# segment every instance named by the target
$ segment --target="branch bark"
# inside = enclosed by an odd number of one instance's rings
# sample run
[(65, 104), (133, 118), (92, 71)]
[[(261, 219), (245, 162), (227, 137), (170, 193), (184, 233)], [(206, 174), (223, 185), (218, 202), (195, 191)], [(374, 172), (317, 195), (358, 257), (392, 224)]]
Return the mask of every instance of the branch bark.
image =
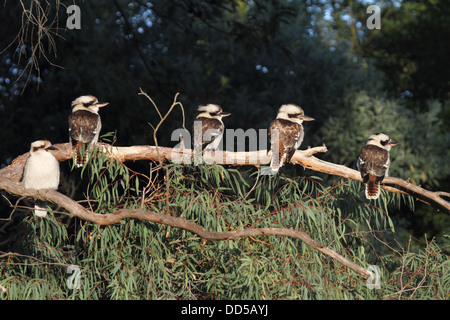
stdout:
[[(145, 160), (181, 163), (195, 163), (193, 156), (193, 152), (191, 149), (145, 146), (116, 147), (105, 144), (101, 144), (103, 151), (109, 153), (111, 157), (117, 158), (120, 162)], [(339, 165), (316, 158), (313, 154), (327, 152), (327, 147), (325, 145), (302, 150), (297, 150), (292, 159), (291, 162), (312, 170), (318, 172), (339, 176), (362, 182), (362, 179), (358, 171), (343, 165)], [(403, 179), (395, 177), (385, 177), (382, 183), (381, 187), (391, 192), (402, 193), (406, 193), (412, 196), (435, 204), (438, 208), (450, 213), (450, 203), (441, 197), (448, 194), (440, 191), (432, 192)], [(252, 165), (257, 166), (270, 164), (270, 157), (266, 150), (239, 152), (222, 151), (208, 152), (203, 153), (203, 161), (206, 163), (214, 162), (218, 164), (235, 165)], [(0, 169), (0, 177), (5, 177), (17, 181), (21, 178), (24, 164), (28, 156), (28, 152), (14, 159), (10, 166)], [(70, 143), (65, 143), (54, 145), (59, 149), (53, 153), (59, 161), (64, 161), (72, 158), (72, 147)]]

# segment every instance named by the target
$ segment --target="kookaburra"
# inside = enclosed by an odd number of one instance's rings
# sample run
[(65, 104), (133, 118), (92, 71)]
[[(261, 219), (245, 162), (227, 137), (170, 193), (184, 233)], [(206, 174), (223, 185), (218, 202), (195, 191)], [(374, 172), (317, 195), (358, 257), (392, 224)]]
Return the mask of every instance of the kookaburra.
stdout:
[(383, 133), (378, 133), (370, 136), (366, 146), (363, 147), (358, 158), (357, 163), (358, 170), (360, 171), (362, 179), (365, 184), (365, 194), (367, 199), (376, 199), (379, 197), (380, 189), (380, 184), (385, 176), (388, 176), (388, 172), (390, 164), (390, 157), (389, 152), (392, 146), (399, 144), (395, 141), (391, 141), (390, 137)]
[(98, 113), (99, 109), (109, 104), (107, 103), (99, 103), (97, 98), (88, 94), (87, 96), (80, 96), (72, 102), (72, 112), (69, 118), (69, 138), (76, 153), (76, 166), (81, 167), (88, 162), (88, 151), (86, 146), (91, 146), (97, 143), (101, 128), (101, 119)]
[(285, 163), (289, 162), (297, 149), (298, 149), (302, 142), (304, 137), (304, 132), (302, 124), (303, 121), (313, 121), (314, 119), (306, 115), (300, 106), (293, 104), (286, 104), (281, 106), (274, 121), (270, 124), (270, 128), (271, 158), (270, 166), (273, 172), (277, 172), (283, 165)]
[[(58, 188), (60, 177), (60, 170), (59, 163), (54, 156), (49, 150), (56, 150), (48, 140), (39, 140), (31, 143), (30, 155), (27, 159), (24, 168), (22, 181), (23, 185), (26, 189), (51, 189), (55, 190)], [(36, 200), (34, 212), (36, 216), (43, 217), (47, 216), (47, 211), (45, 203), (42, 203)]]
[(230, 115), (230, 113), (224, 113), (219, 105), (213, 104), (206, 104), (198, 107), (196, 120), (194, 121), (193, 130), (193, 138), (194, 150), (198, 151), (207, 150), (216, 150), (221, 142), (225, 127), (222, 118)]

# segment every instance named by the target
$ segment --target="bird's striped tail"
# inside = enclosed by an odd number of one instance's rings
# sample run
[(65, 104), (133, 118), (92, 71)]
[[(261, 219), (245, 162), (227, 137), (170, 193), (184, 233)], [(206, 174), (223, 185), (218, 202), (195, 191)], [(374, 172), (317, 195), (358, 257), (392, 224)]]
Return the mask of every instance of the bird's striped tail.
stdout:
[(272, 154), (270, 165), (271, 170), (275, 173), (279, 171), (279, 170), (283, 165), (286, 157), (285, 154), (280, 154), (278, 150), (274, 150), (273, 149)]
[(83, 167), (87, 162), (88, 160), (88, 149), (86, 148), (86, 144), (79, 142), (74, 146), (75, 148), (75, 163), (77, 168)]
[(279, 168), (280, 168), (279, 157), (274, 154), (272, 154), (270, 165), (270, 169), (271, 168), (273, 172), (278, 172)]
[(369, 179), (366, 184), (365, 189), (365, 194), (367, 199), (376, 199), (379, 197), (380, 189), (380, 182), (375, 175), (369, 175)]
[(278, 171), (283, 165), (285, 158), (285, 152), (281, 152), (280, 150), (284, 149), (284, 147), (281, 140), (280, 141), (280, 136), (279, 131), (276, 129), (271, 131), (271, 158), (270, 167), (273, 173), (277, 173)]

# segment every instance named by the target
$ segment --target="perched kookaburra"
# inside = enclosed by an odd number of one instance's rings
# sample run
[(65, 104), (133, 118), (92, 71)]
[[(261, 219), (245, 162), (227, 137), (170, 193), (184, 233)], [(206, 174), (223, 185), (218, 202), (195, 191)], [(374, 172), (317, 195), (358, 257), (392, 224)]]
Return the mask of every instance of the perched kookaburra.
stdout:
[[(39, 140), (31, 143), (30, 155), (27, 159), (24, 168), (22, 181), (23, 185), (26, 189), (51, 189), (55, 190), (58, 188), (60, 177), (60, 172), (59, 163), (49, 150), (56, 150), (48, 140)], [(34, 212), (36, 216), (43, 217), (47, 216), (47, 211), (45, 203), (41, 203), (37, 201), (34, 208)]]
[(222, 118), (230, 115), (230, 113), (224, 113), (219, 105), (213, 104), (206, 104), (208, 105), (199, 106), (197, 116), (193, 126), (193, 135), (194, 150), (198, 151), (207, 150), (216, 150), (218, 147), (222, 139), (224, 131), (224, 125)]
[(388, 176), (388, 172), (390, 164), (390, 158), (389, 153), (391, 146), (395, 146), (399, 143), (391, 140), (389, 136), (383, 133), (378, 133), (370, 136), (366, 145), (362, 149), (359, 157), (357, 161), (357, 166), (365, 185), (365, 194), (367, 199), (377, 199), (380, 192), (380, 184), (385, 176)]
[(98, 115), (99, 108), (106, 106), (109, 103), (99, 103), (97, 98), (88, 94), (87, 96), (80, 96), (72, 102), (72, 112), (69, 118), (69, 138), (76, 153), (76, 166), (81, 167), (87, 163), (88, 157), (87, 145), (91, 146), (97, 143), (101, 128), (101, 120), (99, 114)]
[(304, 132), (302, 124), (303, 121), (313, 121), (314, 119), (306, 115), (300, 106), (293, 104), (287, 104), (281, 106), (278, 112), (275, 120), (271, 123), (270, 127), (271, 159), (270, 166), (273, 172), (277, 172), (282, 167), (284, 163), (289, 162), (297, 149), (298, 149), (302, 142), (304, 137)]

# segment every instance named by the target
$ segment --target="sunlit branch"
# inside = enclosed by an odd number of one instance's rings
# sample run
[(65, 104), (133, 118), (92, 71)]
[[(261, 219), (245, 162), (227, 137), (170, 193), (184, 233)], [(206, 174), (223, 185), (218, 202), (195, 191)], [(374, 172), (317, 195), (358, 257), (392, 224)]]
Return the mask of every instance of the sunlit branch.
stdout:
[[(138, 146), (118, 147), (102, 144), (100, 150), (107, 153), (122, 162), (147, 160), (189, 164), (195, 164), (195, 158), (191, 149), (147, 146), (149, 145)], [(297, 164), (314, 171), (343, 177), (362, 182), (362, 178), (357, 170), (341, 165), (322, 160), (314, 156), (314, 154), (327, 152), (326, 146), (318, 146), (304, 150), (297, 150), (290, 162)], [(450, 202), (445, 200), (440, 196), (447, 196), (445, 192), (434, 192), (427, 190), (408, 181), (397, 177), (385, 177), (382, 183), (381, 187), (390, 192), (408, 194), (434, 204), (439, 208), (444, 210), (450, 213)], [(211, 152), (205, 152), (202, 156), (202, 163), (208, 164), (213, 162), (218, 164), (229, 165), (252, 165), (257, 166), (268, 165), (270, 161), (270, 154), (265, 150), (242, 152), (219, 151)], [(0, 175), (14, 180), (19, 181), (22, 175), (23, 167), (27, 157), (28, 157), (28, 152), (14, 159), (10, 166), (0, 169)], [(65, 143), (54, 145), (59, 149), (53, 153), (59, 161), (65, 161), (72, 158), (72, 147), (70, 143)]]
[[(51, 190), (25, 190), (20, 182), (24, 164), (28, 156), (27, 152), (15, 158), (10, 165), (0, 170), (0, 189), (17, 196), (30, 197), (39, 200), (52, 201), (68, 211), (70, 215), (100, 225), (108, 225), (118, 223), (124, 219), (133, 218), (180, 228), (194, 233), (207, 240), (235, 240), (243, 237), (260, 236), (287, 236), (301, 240), (310, 247), (321, 252), (363, 276), (371, 276), (368, 271), (313, 239), (303, 231), (280, 228), (251, 228), (233, 231), (217, 232), (209, 231), (197, 224), (184, 218), (138, 209), (122, 209), (106, 214), (97, 214), (87, 209), (77, 202), (59, 192)], [(195, 158), (191, 149), (144, 146), (117, 147), (105, 144), (99, 144), (99, 150), (122, 162), (148, 160), (158, 162), (193, 163)], [(323, 145), (305, 150), (298, 150), (292, 158), (292, 162), (314, 171), (340, 176), (362, 182), (359, 172), (345, 166), (324, 161), (313, 156), (314, 154), (327, 152), (327, 148)], [(252, 165), (256, 166), (267, 165), (270, 161), (270, 155), (264, 150), (249, 152), (236, 152), (224, 151), (206, 152), (202, 158), (203, 163), (213, 163), (228, 165)], [(433, 201), (450, 212), (450, 204), (439, 196), (447, 193), (429, 191), (402, 179), (393, 177), (385, 177), (382, 187), (391, 192), (399, 192), (422, 197)], [(73, 151), (70, 143), (54, 144), (57, 149), (54, 154), (58, 161), (64, 161), (72, 159)]]

